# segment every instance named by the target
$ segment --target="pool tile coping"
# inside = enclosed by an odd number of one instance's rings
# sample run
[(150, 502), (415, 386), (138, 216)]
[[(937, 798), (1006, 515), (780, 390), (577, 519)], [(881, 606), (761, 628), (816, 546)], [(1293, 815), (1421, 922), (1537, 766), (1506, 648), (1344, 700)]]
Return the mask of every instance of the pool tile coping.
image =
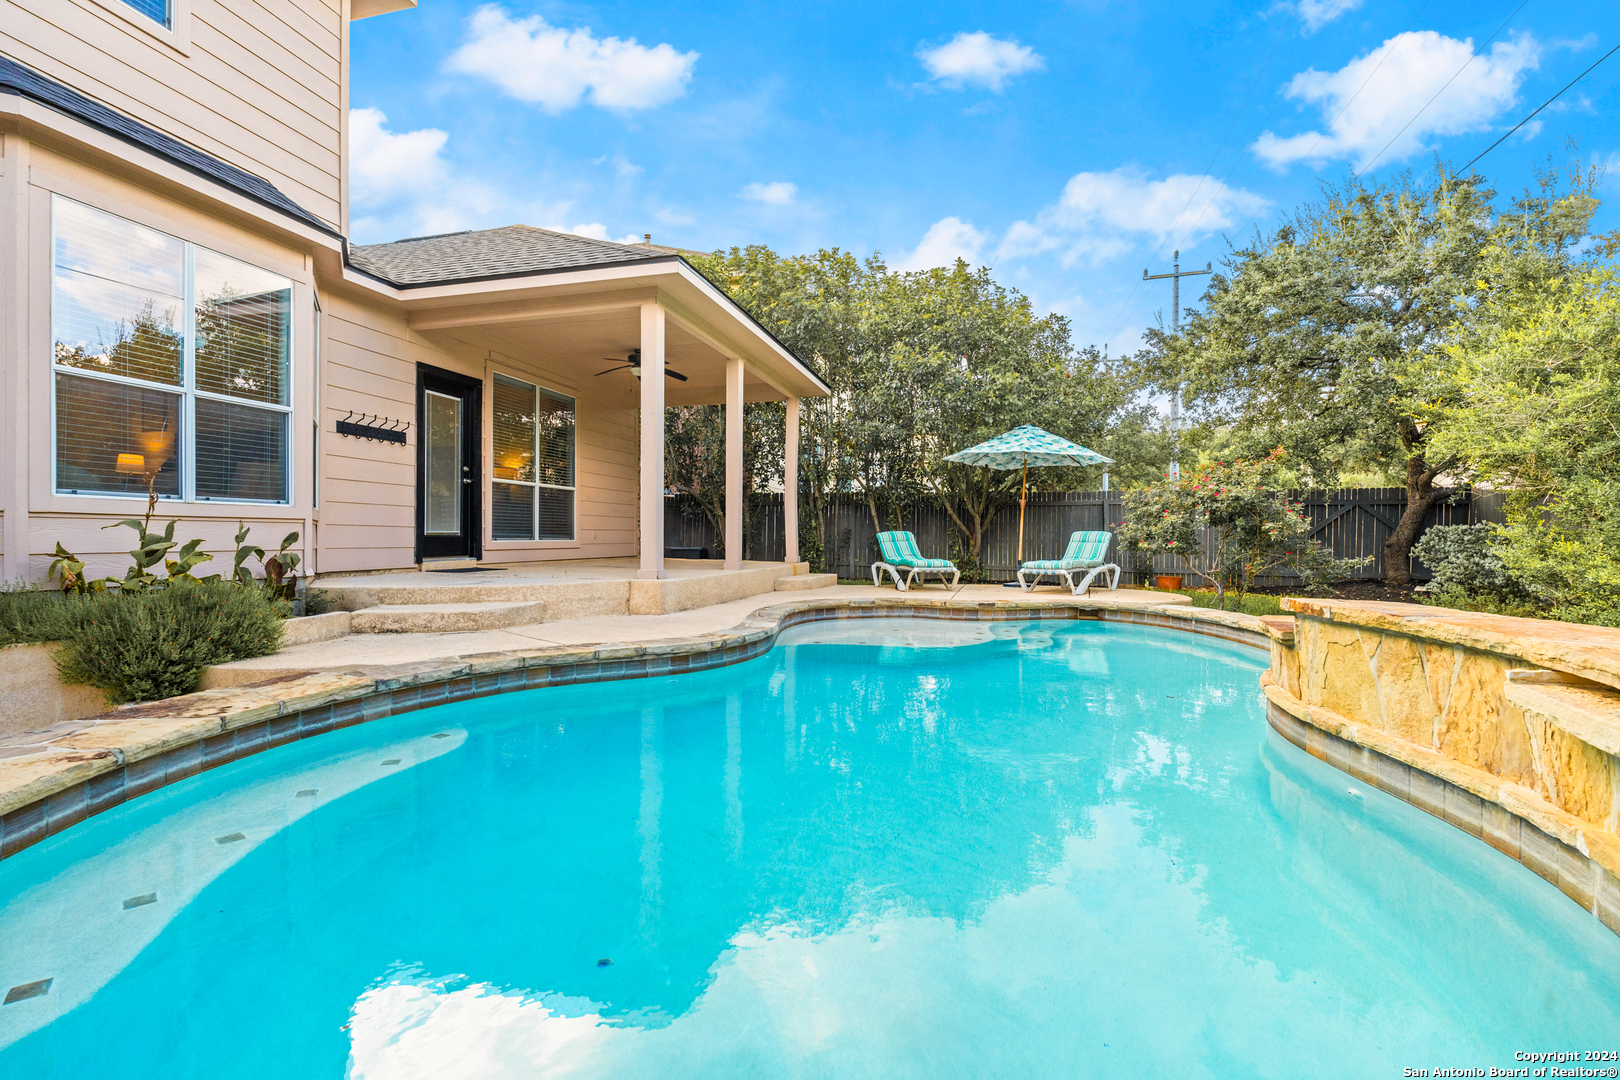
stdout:
[(1269, 726), (1285, 739), (1319, 760), (1441, 819), (1516, 860), (1559, 889), (1615, 933), (1620, 935), (1620, 838), (1556, 807), (1534, 790), (1451, 759), (1431, 749), (1347, 719), (1331, 711), (1302, 702), (1278, 685), (1269, 671), (1260, 676)]

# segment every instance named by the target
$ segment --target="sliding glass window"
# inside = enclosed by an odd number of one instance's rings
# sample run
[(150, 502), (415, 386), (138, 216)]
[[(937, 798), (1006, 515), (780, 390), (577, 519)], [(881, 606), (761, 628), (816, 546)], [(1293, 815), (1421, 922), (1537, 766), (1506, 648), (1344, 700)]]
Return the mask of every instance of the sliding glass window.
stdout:
[(494, 376), (492, 531), (494, 540), (575, 540), (575, 399), (504, 375)]
[(186, 500), (268, 503), (289, 503), (288, 446), (292, 282), (288, 279), (57, 195), (53, 200), (53, 267), (52, 300), (56, 491), (63, 494), (144, 495), (150, 488), (161, 497)]

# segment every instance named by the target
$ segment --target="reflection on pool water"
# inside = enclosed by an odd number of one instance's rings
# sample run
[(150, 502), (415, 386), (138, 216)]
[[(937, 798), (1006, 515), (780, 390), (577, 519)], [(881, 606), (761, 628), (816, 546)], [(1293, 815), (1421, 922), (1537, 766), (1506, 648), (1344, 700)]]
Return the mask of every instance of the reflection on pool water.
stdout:
[(1313, 759), (1268, 734), (1256, 685), (1262, 653), (1174, 631), (1093, 623), (978, 624), (885, 620), (797, 627), (762, 659), (700, 674), (504, 695), (379, 721), (247, 759), (109, 812), (0, 864), (0, 989), (51, 978), (47, 992), (0, 1007), (0, 1075), (24, 1077), (1016, 1077), (1132, 1073), (1203, 1077), (1400, 1075), (1404, 1068), (1512, 1066), (1514, 1051), (1606, 1047), (1620, 1028), (1620, 940), (1541, 879), (1472, 838)]

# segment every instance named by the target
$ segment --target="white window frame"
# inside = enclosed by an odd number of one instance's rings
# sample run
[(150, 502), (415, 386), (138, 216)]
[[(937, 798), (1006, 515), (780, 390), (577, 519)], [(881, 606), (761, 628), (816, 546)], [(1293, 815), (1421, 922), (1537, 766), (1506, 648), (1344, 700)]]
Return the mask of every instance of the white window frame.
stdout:
[[(194, 255), (202, 245), (82, 201), (52, 193), (50, 242), (51, 308), (48, 324), (51, 345), (50, 368), (50, 458), (52, 494), (60, 497), (128, 500), (145, 500), (145, 493), (87, 492), (60, 488), (57, 469), (58, 375), (80, 377), (179, 396), (179, 442), (183, 450), (178, 462), (180, 495), (158, 495), (161, 501), (219, 505), (290, 506), (295, 502), (295, 458), (293, 417), (295, 396), (294, 353), (298, 326), (296, 301), (288, 305), (288, 363), (283, 378), (286, 394), (286, 405), (251, 401), (200, 390), (195, 386), (195, 304)], [(149, 382), (120, 375), (58, 365), (55, 359), (55, 283), (58, 200), (73, 202), (180, 241), (184, 245), (182, 299), (182, 378), (179, 384)], [(285, 498), (279, 501), (232, 499), (196, 495), (195, 404), (198, 398), (283, 413), (285, 457), (284, 484)], [(246, 265), (254, 265), (208, 247), (204, 250)], [(294, 298), (297, 294), (296, 283), (287, 278)], [(278, 271), (264, 270), (285, 279)]]
[(190, 56), (192, 52), (190, 33), (191, 0), (167, 0), (169, 21), (167, 26), (122, 0), (93, 0), (105, 11), (115, 16), (130, 28), (145, 33), (184, 56)]
[[(579, 536), (578, 501), (578, 401), (575, 396), (563, 393), (513, 374), (497, 370), (493, 372), (489, 396), (492, 409), (495, 398), (493, 380), (501, 379), (530, 388), (534, 394), (536, 418), (538, 414), (539, 395), (541, 391), (569, 402), (574, 416), (573, 444), (570, 448), (575, 476), (573, 485), (565, 486), (532, 481), (519, 481), (496, 478), (494, 474), (494, 457), (490, 455), (490, 483), (530, 488), (535, 490), (531, 511), (531, 535), (528, 539), (508, 538), (495, 538), (491, 521), (490, 542), (506, 544), (577, 544)], [(568, 492), (572, 501), (572, 536), (541, 538), (539, 526), (540, 502), (538, 496), (539, 489)], [(536, 421), (531, 449), (532, 459), (538, 462), (539, 425)], [(492, 420), (489, 438), (494, 439), (494, 425)]]

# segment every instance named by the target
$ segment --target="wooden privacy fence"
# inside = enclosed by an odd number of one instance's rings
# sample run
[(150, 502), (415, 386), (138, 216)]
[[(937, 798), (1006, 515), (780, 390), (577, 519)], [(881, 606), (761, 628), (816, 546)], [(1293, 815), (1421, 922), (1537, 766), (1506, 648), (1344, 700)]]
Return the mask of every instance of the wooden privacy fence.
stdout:
[[(1339, 558), (1373, 558), (1353, 576), (1375, 579), (1385, 577), (1383, 546), (1406, 509), (1406, 494), (1403, 488), (1363, 488), (1291, 492), (1314, 527), (1313, 535)], [(1023, 556), (1026, 560), (1060, 558), (1072, 531), (1116, 530), (1124, 509), (1119, 492), (1036, 493), (1029, 496), (1024, 525)], [(818, 571), (836, 572), (840, 578), (867, 578), (877, 552), (873, 522), (866, 501), (854, 495), (838, 495), (826, 506), (826, 552)], [(924, 502), (898, 513), (898, 527), (912, 530), (925, 556), (958, 558), (964, 549), (959, 531), (939, 504)], [(760, 494), (750, 496), (750, 514), (745, 533), (744, 558), (779, 561), (785, 557), (782, 495)], [(1012, 581), (1017, 569), (1019, 510), (1015, 502), (995, 513), (984, 536), (980, 577), (988, 581)], [(708, 550), (716, 554), (714, 528), (689, 497), (672, 497), (666, 501), (666, 547)], [(1426, 513), (1425, 527), (1502, 520), (1500, 496), (1456, 489)], [(1154, 572), (1181, 573), (1184, 569), (1178, 558), (1162, 555), (1154, 560)], [(1137, 584), (1142, 576), (1120, 558), (1116, 545), (1108, 555), (1127, 571), (1122, 581)], [(1429, 570), (1414, 559), (1411, 572), (1417, 580), (1429, 580)]]

